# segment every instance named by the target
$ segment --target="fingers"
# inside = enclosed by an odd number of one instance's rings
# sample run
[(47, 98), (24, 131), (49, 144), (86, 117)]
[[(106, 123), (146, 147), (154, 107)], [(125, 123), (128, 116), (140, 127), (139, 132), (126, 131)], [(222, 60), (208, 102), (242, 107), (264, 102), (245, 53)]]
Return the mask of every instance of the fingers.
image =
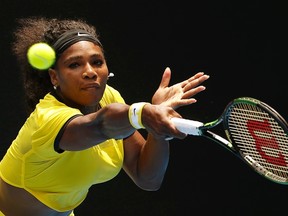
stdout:
[[(208, 79), (209, 79), (209, 75), (204, 74), (204, 72), (199, 72), (197, 73), (188, 79), (180, 83), (179, 83), (183, 89), (184, 92), (199, 85)], [(159, 88), (164, 88), (168, 87), (171, 79), (171, 69), (168, 67), (167, 66), (163, 73), (162, 78), (160, 83)]]
[[(210, 77), (209, 75), (206, 75), (202, 72), (200, 72), (195, 75), (187, 80), (186, 81), (185, 83), (182, 83), (183, 92), (185, 93), (187, 92), (191, 95), (193, 95), (193, 92), (198, 93), (201, 91), (205, 90), (205, 87), (203, 86), (198, 86), (200, 85)], [(187, 98), (186, 96), (185, 98)], [(193, 91), (190, 91), (191, 90)]]
[(199, 78), (200, 77), (201, 77), (206, 74), (203, 72), (199, 72), (197, 73), (188, 79), (188, 81), (191, 81)]
[(182, 98), (185, 99), (193, 99), (190, 97), (192, 97), (201, 92), (205, 90), (207, 88), (204, 86), (198, 86), (198, 87), (190, 89), (190, 90), (184, 92)]
[(163, 76), (162, 74), (162, 79), (158, 88), (154, 94), (152, 98), (152, 104), (160, 104), (171, 107), (176, 110), (178, 107), (188, 105), (196, 102), (196, 99), (191, 98), (200, 92), (204, 91), (206, 88), (201, 84), (209, 78), (208, 74), (207, 76), (204, 72), (199, 72), (187, 79), (183, 81), (170, 86), (169, 85), (171, 77), (171, 71), (168, 66), (164, 71)]

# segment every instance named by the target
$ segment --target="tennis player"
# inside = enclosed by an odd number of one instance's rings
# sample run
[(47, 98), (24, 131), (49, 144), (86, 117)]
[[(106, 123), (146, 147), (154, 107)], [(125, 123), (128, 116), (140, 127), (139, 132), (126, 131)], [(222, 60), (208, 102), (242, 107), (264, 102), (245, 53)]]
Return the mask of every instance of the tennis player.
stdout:
[[(126, 104), (120, 92), (107, 83), (109, 73), (104, 54), (104, 50), (94, 26), (81, 19), (74, 20), (37, 17), (37, 18), (21, 18), (14, 33), (15, 38), (12, 49), (18, 60), (25, 90), (28, 114), (27, 119), (0, 162), (0, 211), (0, 215), (11, 216), (61, 216), (74, 215), (73, 210), (83, 202), (91, 186), (111, 180), (123, 169), (136, 185), (146, 191), (155, 191), (160, 188), (166, 171), (169, 159), (169, 137), (183, 139), (187, 135), (177, 130), (171, 121), (171, 117), (182, 117), (175, 110), (179, 107), (194, 104), (196, 100), (194, 96), (206, 89), (202, 84), (209, 76), (200, 72), (179, 83), (169, 86), (172, 70), (165, 68), (161, 81), (150, 102), (136, 102), (130, 105)], [(38, 42), (46, 42), (55, 49), (57, 57), (55, 64), (50, 68), (44, 71), (37, 70), (30, 66), (27, 60), (26, 54), (29, 47)], [(145, 129), (148, 137), (143, 137), (137, 129)], [(147, 55), (152, 51), (152, 47), (147, 49)], [(127, 80), (128, 87), (131, 80)]]

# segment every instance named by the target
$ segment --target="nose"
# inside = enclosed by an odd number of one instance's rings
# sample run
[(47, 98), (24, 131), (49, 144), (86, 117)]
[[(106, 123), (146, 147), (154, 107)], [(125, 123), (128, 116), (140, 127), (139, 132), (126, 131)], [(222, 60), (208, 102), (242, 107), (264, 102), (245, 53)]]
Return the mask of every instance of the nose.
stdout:
[(97, 73), (92, 66), (88, 63), (85, 67), (85, 68), (82, 75), (83, 78), (86, 79), (88, 78), (89, 79), (95, 78), (97, 75)]

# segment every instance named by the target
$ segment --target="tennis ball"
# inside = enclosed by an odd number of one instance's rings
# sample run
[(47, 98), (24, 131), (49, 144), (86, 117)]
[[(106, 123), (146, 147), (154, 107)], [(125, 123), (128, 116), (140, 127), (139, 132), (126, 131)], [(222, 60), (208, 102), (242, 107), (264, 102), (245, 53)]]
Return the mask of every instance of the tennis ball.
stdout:
[(33, 67), (40, 70), (45, 70), (49, 68), (54, 64), (56, 57), (56, 56), (55, 52), (53, 48), (47, 44), (43, 42), (41, 42), (39, 43), (33, 44), (28, 50), (27, 55), (28, 61), (32, 67)]

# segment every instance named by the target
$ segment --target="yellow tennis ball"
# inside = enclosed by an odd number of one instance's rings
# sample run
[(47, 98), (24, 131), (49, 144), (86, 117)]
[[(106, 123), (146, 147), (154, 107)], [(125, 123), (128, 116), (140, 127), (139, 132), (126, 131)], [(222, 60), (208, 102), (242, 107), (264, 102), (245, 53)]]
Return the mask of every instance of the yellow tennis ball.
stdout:
[(27, 55), (28, 61), (31, 65), (33, 67), (40, 70), (45, 70), (49, 68), (54, 64), (56, 57), (56, 56), (55, 52), (53, 48), (47, 44), (43, 42), (41, 42), (39, 43), (33, 44), (28, 50)]

